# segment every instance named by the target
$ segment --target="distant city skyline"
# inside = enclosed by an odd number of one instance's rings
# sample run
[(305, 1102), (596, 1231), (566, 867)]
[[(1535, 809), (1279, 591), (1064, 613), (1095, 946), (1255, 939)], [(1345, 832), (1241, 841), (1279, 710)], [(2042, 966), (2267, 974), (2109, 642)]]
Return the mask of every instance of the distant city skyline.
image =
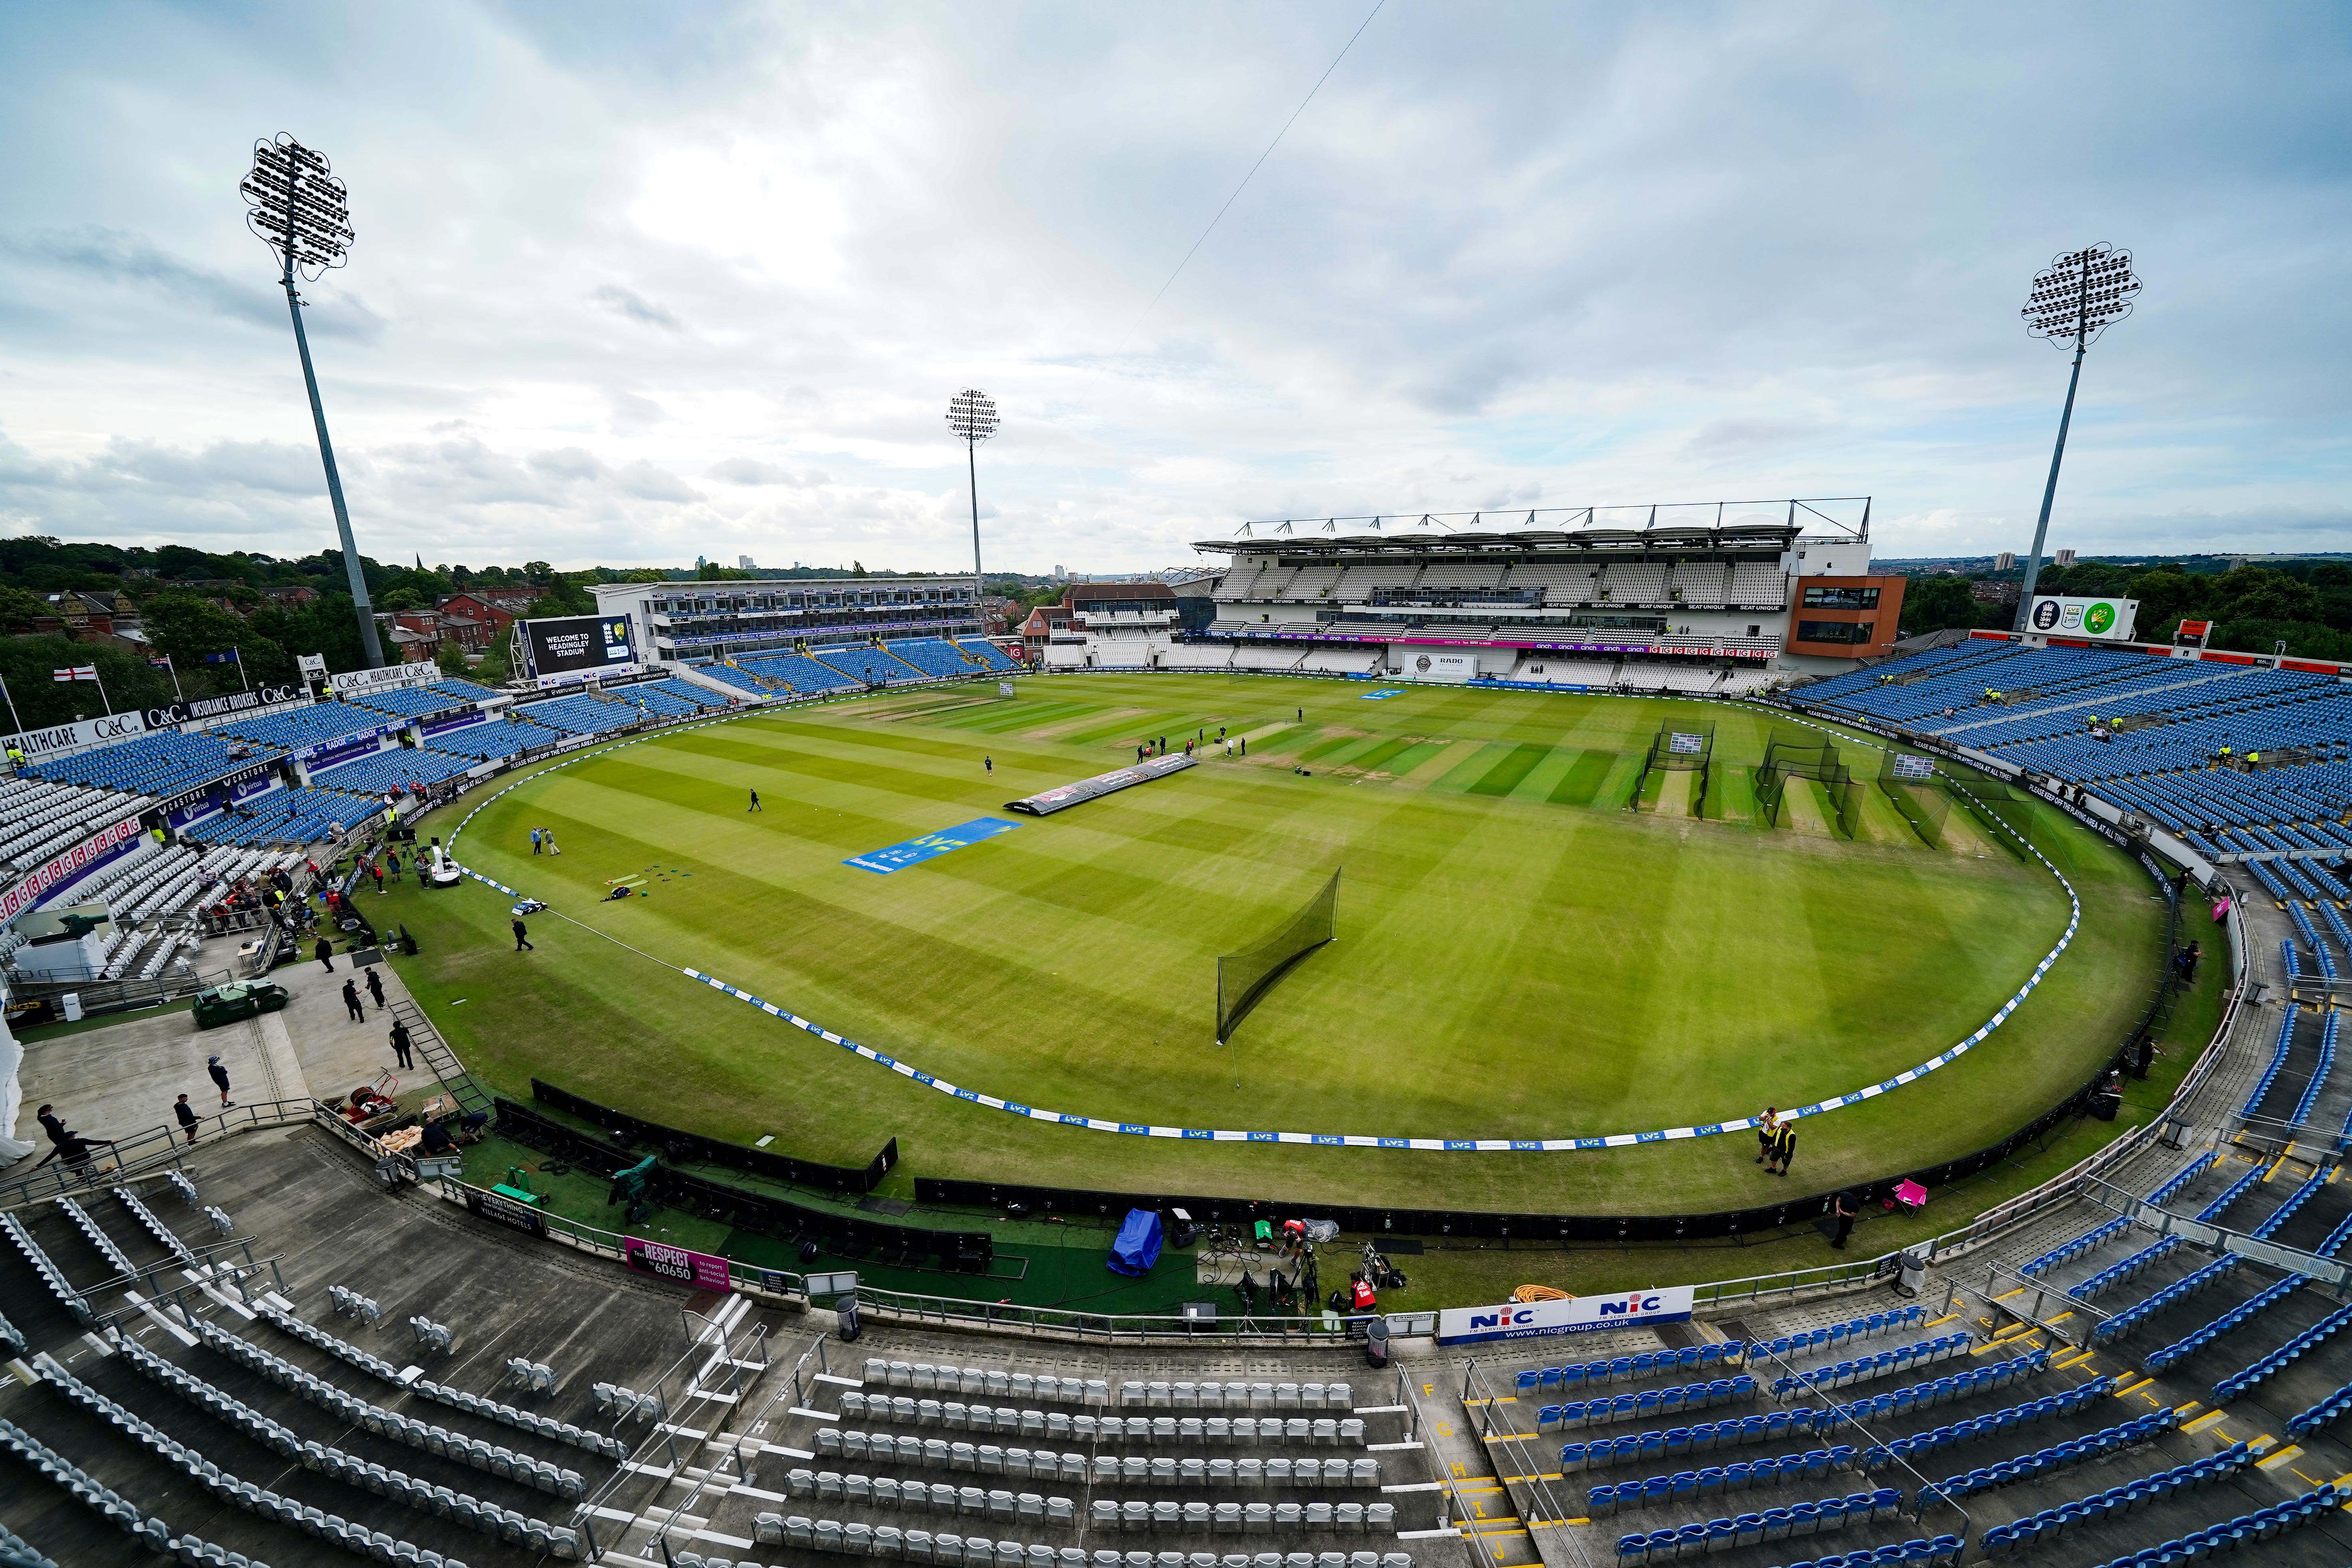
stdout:
[(2147, 288), (2087, 366), (2051, 534), (2084, 553), (2323, 551), (2352, 542), (2345, 253), (2352, 22), (2339, 7), (2084, 6), (1576, 11), (1524, 4), (1466, 9), (1317, 0), (1277, 9), (1212, 2), (1178, 12), (911, 4), (867, 12), (772, 6), (557, 10), (432, 0), (418, 7), (14, 7), (0, 21), (12, 196), (0, 234), (0, 531), (304, 555), (334, 538), (280, 294), (236, 194), (254, 140), (285, 130), (326, 153), (351, 188), (352, 264), (303, 289), (359, 547), (379, 560), (547, 560), (564, 567), (741, 560), (954, 561), (970, 551), (961, 450), (938, 416), (956, 388), (984, 385), (1003, 408), (980, 519), (986, 561), (1024, 573), (1152, 570), (1252, 517), (1541, 507), (1650, 496), (1873, 494), (1875, 548), (1888, 558), (2027, 547), (2067, 363), (2018, 321), (2031, 278), (2059, 251), (2102, 240), (2130, 247)]

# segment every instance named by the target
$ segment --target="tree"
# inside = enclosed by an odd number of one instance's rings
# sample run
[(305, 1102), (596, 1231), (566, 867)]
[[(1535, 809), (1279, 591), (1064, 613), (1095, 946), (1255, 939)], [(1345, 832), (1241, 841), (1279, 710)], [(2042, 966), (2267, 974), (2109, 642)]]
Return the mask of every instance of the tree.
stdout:
[(2318, 622), (2322, 616), (2319, 593), (2310, 585), (2273, 569), (2242, 566), (2223, 574), (2214, 583), (2220, 607), (2228, 619)]
[[(53, 635), (0, 639), (0, 672), (26, 728), (41, 728), (102, 715), (109, 701), (117, 713), (168, 704), (174, 700), (170, 674), (149, 666), (142, 658), (106, 645), (88, 643)], [(56, 668), (86, 665), (96, 665), (103, 689), (88, 682), (57, 682), (52, 676)]]
[(445, 675), (462, 678), (470, 674), (470, 668), (463, 650), (453, 641), (445, 641), (438, 649), (436, 660), (437, 666)]
[(48, 614), (48, 606), (39, 596), (20, 588), (0, 584), (0, 631), (12, 636), (32, 632), (37, 617)]
[(1909, 579), (1906, 588), (1904, 605), (1899, 624), (1902, 634), (1907, 637), (1949, 628), (1971, 628), (1987, 624), (1988, 614), (2005, 619), (2010, 611), (2002, 605), (1979, 604), (1973, 597), (1973, 581), (1956, 575), (1940, 574)]

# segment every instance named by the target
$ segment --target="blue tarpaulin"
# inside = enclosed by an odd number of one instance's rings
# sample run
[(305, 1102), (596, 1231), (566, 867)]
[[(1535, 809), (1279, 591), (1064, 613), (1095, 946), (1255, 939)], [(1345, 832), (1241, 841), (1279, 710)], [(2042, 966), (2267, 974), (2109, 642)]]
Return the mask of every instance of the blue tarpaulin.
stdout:
[(1108, 1270), (1130, 1276), (1141, 1276), (1149, 1272), (1160, 1255), (1162, 1245), (1161, 1219), (1156, 1211), (1134, 1209), (1127, 1215), (1107, 1261)]

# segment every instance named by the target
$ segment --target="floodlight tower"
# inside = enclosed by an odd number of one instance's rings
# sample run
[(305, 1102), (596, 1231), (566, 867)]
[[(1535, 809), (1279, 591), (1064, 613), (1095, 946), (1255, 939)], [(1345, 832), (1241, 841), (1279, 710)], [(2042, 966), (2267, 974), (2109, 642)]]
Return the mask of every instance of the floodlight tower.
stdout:
[(1000, 422), (994, 401), (980, 389), (966, 389), (952, 396), (946, 417), (953, 434), (967, 444), (974, 556), (974, 607), (982, 636), (985, 637), (984, 595), (977, 508), (976, 470), (976, 445), (992, 437), (999, 429)]
[(2057, 480), (2085, 350), (2110, 324), (2128, 314), (2142, 284), (2131, 271), (2131, 254), (2101, 243), (2073, 253), (2062, 253), (2034, 279), (2029, 303), (2021, 312), (2029, 332), (2063, 348), (2071, 341), (2074, 350), (2072, 372), (2013, 629), (2027, 632)]
[(301, 315), (302, 302), (295, 286), (297, 270), (308, 280), (345, 264), (354, 234), (350, 226), (345, 187), (325, 157), (283, 132), (256, 143), (253, 167), (238, 187), (247, 204), (247, 226), (278, 255), (348, 577), (369, 667), (381, 668), (384, 663), (332, 449)]

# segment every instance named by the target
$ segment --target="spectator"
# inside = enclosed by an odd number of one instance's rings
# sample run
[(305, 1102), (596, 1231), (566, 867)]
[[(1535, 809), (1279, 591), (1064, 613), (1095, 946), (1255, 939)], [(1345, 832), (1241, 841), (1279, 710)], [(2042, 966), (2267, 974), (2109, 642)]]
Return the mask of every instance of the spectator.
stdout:
[(173, 1109), (176, 1119), (184, 1131), (187, 1143), (193, 1145), (196, 1143), (199, 1118), (188, 1102), (188, 1095), (181, 1092)]
[(326, 937), (322, 936), (317, 940), (314, 949), (314, 955), (327, 972), (332, 973), (331, 952), (331, 944)]
[(37, 1110), (37, 1118), (51, 1143), (61, 1148), (72, 1135), (62, 1121), (55, 1113), (53, 1104), (44, 1103)]
[(207, 1074), (219, 1089), (222, 1109), (232, 1108), (235, 1103), (229, 1097), (231, 1085), (229, 1075), (218, 1055), (213, 1055), (208, 1058)]
[(367, 989), (375, 1005), (381, 1010), (385, 1005), (383, 987), (377, 969), (372, 966), (365, 971)]
[(415, 1065), (412, 1055), (413, 1045), (410, 1034), (404, 1024), (396, 1021), (390, 1032), (389, 1041), (396, 1058), (397, 1065), (404, 1069), (414, 1069)]
[(555, 842), (551, 830), (541, 828), (541, 832), (547, 854), (552, 856), (561, 854), (561, 850)]

